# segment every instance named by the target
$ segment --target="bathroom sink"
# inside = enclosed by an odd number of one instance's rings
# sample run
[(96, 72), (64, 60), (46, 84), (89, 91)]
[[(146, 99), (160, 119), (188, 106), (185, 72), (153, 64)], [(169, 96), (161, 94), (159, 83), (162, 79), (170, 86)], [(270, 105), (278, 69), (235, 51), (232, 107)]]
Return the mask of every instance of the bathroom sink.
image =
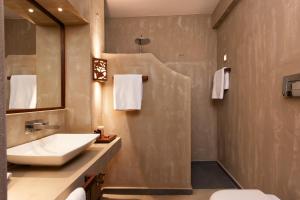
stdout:
[(91, 145), (96, 139), (100, 135), (96, 134), (55, 134), (50, 136), (34, 141), (27, 143), (14, 147), (7, 149), (7, 158), (8, 162), (16, 164), (31, 165), (54, 166), (59, 166), (64, 164), (79, 154)]

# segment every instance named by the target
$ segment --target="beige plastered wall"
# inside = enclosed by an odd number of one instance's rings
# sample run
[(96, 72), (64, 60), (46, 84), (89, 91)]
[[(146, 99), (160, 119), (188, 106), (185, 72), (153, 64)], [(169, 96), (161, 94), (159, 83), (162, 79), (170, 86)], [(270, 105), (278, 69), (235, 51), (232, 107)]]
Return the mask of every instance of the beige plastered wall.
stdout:
[(5, 19), (5, 57), (9, 55), (35, 55), (36, 53), (36, 26), (32, 23), (25, 19)]
[[(58, 132), (63, 132), (65, 129), (65, 125), (66, 119), (65, 110), (61, 109), (63, 110), (43, 111), (37, 112), (23, 113), (7, 114), (6, 117), (7, 139), (7, 147), (11, 147), (35, 140)], [(38, 131), (32, 133), (26, 132), (25, 127), (25, 122), (31, 120), (43, 120), (50, 123), (48, 125), (58, 125), (60, 129), (49, 129)]]
[(42, 26), (36, 25), (36, 64), (37, 86), (37, 108), (54, 107), (61, 107), (61, 35), (59, 26)]
[(73, 132), (90, 132), (94, 130), (99, 126), (102, 125), (101, 116), (101, 84), (92, 81), (91, 60), (92, 57), (100, 58), (101, 54), (104, 50), (104, 0), (91, 0), (89, 1), (72, 1), (75, 7), (81, 7), (81, 13), (89, 13), (88, 18), (90, 23), (86, 25), (70, 26), (66, 26), (66, 71), (67, 75), (66, 84), (66, 93), (67, 119), (66, 130)]
[(224, 52), (228, 54), (228, 66), (232, 66), (231, 81), (231, 88), (225, 96), (225, 100), (220, 103), (218, 117), (219, 159), (238, 181), (246, 188), (258, 188), (267, 193), (275, 193), (280, 199), (289, 200), (300, 200), (300, 155), (299, 151), (300, 139), (300, 128), (299, 124), (300, 118), (300, 102), (298, 98), (286, 98), (282, 96), (282, 76), (299, 73), (300, 53), (300, 21), (300, 2), (296, 0), (241, 0), (218, 29), (218, 59), (219, 67), (223, 64), (222, 60)]
[(216, 33), (211, 27), (210, 15), (188, 15), (186, 16), (143, 17), (133, 18), (118, 18), (106, 19), (106, 52), (113, 53), (139, 53), (139, 48), (134, 41), (141, 35), (150, 39), (151, 43), (143, 47), (143, 52), (152, 53), (170, 68), (191, 78), (192, 82), (192, 149), (192, 160), (217, 160), (217, 111), (210, 99), (213, 73), (217, 68), (217, 42)]
[(66, 29), (66, 94), (67, 120), (66, 127), (68, 131), (73, 132), (88, 132), (92, 131), (91, 96), (92, 92), (91, 67), (91, 57), (90, 53), (91, 43), (89, 35), (90, 33), (90, 29), (89, 25), (85, 25), (81, 26), (67, 26)]
[[(191, 85), (190, 78), (185, 76), (170, 69), (151, 54), (103, 54), (103, 58), (108, 59), (109, 69), (109, 79), (102, 88), (103, 102), (103, 119), (106, 134), (118, 134), (122, 139), (122, 148), (109, 167), (106, 179), (106, 186), (123, 187), (175, 188), (191, 188), (191, 98)], [(139, 111), (115, 111), (113, 108), (113, 84), (112, 75), (117, 74), (135, 73), (149, 75), (149, 80), (143, 83), (143, 94), (142, 109)]]
[[(6, 109), (4, 103), (1, 103), (0, 106), (0, 164), (1, 162), (0, 169), (0, 199), (6, 199), (7, 197), (7, 181), (6, 172), (7, 168), (6, 161), (6, 138), (5, 117), (5, 113)], [(1, 102), (5, 102), (5, 90), (4, 83), (5, 83), (4, 79), (5, 75), (4, 70), (4, 15), (3, 4), (3, 0), (0, 0), (0, 96)]]

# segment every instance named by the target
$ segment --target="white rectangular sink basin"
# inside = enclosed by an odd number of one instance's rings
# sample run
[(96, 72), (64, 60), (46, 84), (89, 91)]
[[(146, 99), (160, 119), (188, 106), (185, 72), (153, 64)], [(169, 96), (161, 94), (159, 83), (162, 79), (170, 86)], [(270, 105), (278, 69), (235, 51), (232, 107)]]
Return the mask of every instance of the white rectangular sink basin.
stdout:
[(8, 162), (16, 164), (31, 165), (54, 166), (60, 166), (64, 164), (79, 154), (91, 145), (95, 141), (99, 134), (55, 134), (50, 136), (37, 140), (14, 147), (7, 149), (7, 158)]

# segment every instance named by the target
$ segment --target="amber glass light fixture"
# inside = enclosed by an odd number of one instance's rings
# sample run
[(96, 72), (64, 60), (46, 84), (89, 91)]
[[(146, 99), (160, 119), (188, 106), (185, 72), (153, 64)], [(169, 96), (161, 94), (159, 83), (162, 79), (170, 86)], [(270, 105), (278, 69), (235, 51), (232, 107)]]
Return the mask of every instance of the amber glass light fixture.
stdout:
[(107, 60), (103, 59), (93, 58), (92, 60), (93, 76), (93, 80), (101, 82), (103, 82), (107, 81)]

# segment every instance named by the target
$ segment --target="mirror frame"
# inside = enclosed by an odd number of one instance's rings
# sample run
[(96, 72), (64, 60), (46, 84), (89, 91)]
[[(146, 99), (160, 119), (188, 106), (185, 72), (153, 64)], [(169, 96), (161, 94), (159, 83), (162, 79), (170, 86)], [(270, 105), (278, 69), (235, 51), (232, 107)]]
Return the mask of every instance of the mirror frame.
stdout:
[(14, 109), (8, 110), (7, 109), (6, 114), (17, 113), (22, 113), (31, 112), (42, 111), (53, 110), (64, 109), (65, 107), (65, 25), (57, 18), (46, 9), (42, 6), (35, 0), (26, 0), (29, 2), (34, 6), (41, 11), (50, 18), (58, 24), (60, 28), (61, 42), (60, 41), (61, 45), (61, 106), (57, 107), (47, 107), (43, 108), (27, 109)]

